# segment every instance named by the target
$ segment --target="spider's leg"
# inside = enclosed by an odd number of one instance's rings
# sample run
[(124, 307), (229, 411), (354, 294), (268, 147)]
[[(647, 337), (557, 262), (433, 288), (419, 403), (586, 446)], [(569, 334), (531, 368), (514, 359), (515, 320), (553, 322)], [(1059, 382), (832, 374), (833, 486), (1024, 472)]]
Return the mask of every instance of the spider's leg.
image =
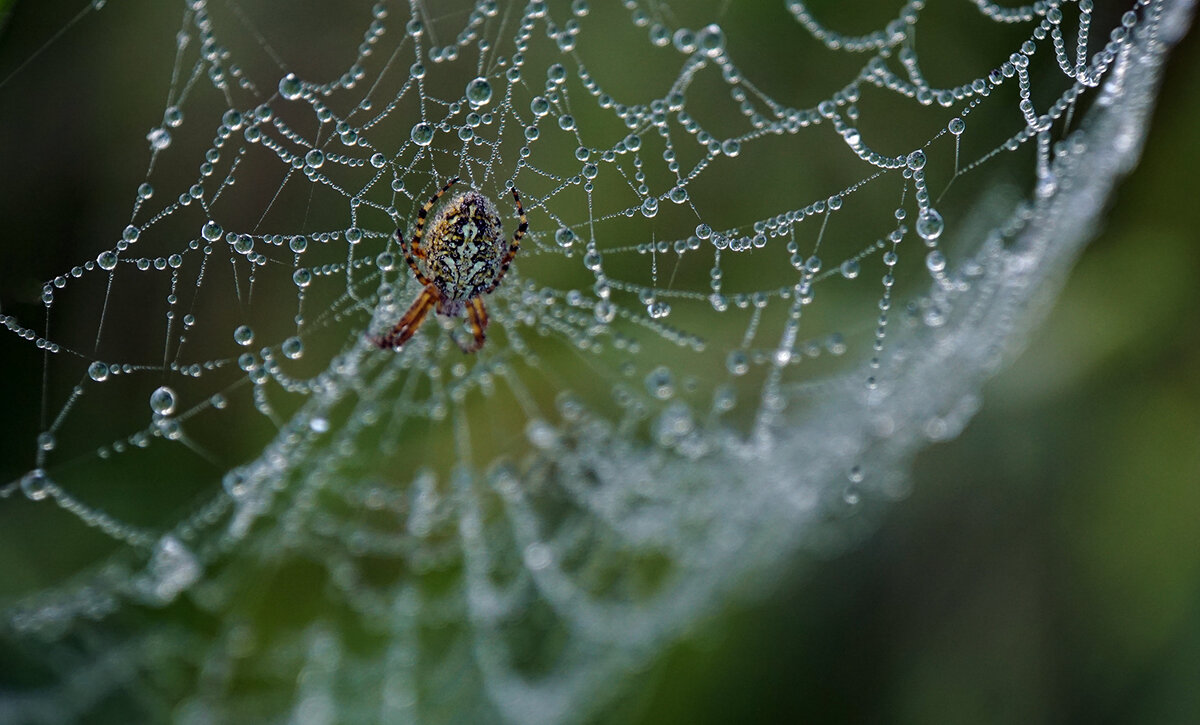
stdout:
[(514, 186), (512, 190), (519, 218), (519, 224), (509, 248), (501, 261), (499, 273), (484, 293), (490, 293), (496, 289), (507, 272), (511, 263), (519, 249), (519, 245), (529, 227), (526, 214), (523, 208), (518, 190)]
[(426, 286), (421, 292), (405, 314), (398, 323), (385, 334), (371, 338), (372, 342), (379, 347), (385, 349), (396, 349), (401, 347), (414, 335), (429, 311), (438, 300), (439, 296), (435, 287)]
[[(397, 229), (394, 235), (399, 246), (404, 255), (406, 261), (419, 283), (424, 287), (428, 287), (433, 283), (420, 271), (413, 254), (408, 247), (400, 230)], [(424, 258), (424, 253), (422, 250), (418, 256)]]
[[(410, 243), (411, 253), (420, 259), (425, 259), (425, 253), (420, 244), (423, 234), (427, 216), (429, 212), (446, 191), (459, 181), (459, 177), (452, 177), (422, 207), (418, 212), (417, 225)], [(415, 266), (410, 259), (410, 266)]]
[(459, 343), (464, 353), (473, 353), (482, 348), (486, 339), (485, 331), (488, 325), (488, 316), (482, 297), (475, 297), (467, 302), (467, 316), (473, 332), (473, 345), (469, 346)]

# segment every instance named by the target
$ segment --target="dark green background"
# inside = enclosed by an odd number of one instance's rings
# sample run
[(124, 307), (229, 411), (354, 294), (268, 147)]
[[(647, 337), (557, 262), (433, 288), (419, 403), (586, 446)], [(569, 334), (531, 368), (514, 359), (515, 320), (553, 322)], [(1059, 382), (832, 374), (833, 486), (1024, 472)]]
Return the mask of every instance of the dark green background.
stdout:
[(736, 722), (1057, 723), (1200, 723), (1200, 179), (1200, 47), (1193, 30), (1173, 55), (1141, 164), (1119, 187), (1102, 234), (1089, 246), (1044, 322), (1012, 365), (985, 386), (983, 408), (959, 439), (926, 449), (915, 462), (913, 495), (894, 507), (875, 536), (862, 547), (784, 581), (768, 603), (738, 610), (706, 637), (678, 648), (660, 671), (662, 689), (629, 711), (632, 722), (732, 723)]

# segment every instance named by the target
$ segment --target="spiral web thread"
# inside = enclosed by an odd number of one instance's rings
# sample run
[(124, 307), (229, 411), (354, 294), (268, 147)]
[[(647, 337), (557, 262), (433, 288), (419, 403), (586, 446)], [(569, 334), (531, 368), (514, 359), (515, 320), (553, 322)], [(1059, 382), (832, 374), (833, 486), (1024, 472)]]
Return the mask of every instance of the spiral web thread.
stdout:
[[(22, 516), (58, 509), (106, 544), (94, 564), (5, 600), (4, 643), (46, 672), (40, 683), (0, 695), (1, 721), (68, 721), (102, 707), (188, 721), (564, 722), (586, 718), (656, 654), (762, 574), (806, 551), (835, 548), (870, 528), (870, 508), (904, 493), (906, 461), (926, 442), (955, 436), (979, 405), (978, 389), (1064, 277), (1119, 178), (1137, 159), (1165, 52), (1187, 25), (1189, 1), (1141, 0), (1103, 19), (1087, 0), (1006, 8), (981, 0), (963, 4), (1015, 43), (981, 73), (934, 85), (957, 69), (921, 66), (916, 35), (926, 3), (911, 0), (877, 31), (851, 37), (832, 30), (803, 2), (775, 8), (797, 40), (850, 64), (819, 76), (827, 90), (815, 98), (781, 47), (770, 75), (741, 65), (736, 10), (657, 2), (581, 3), (380, 4), (357, 8), (359, 49), (330, 83), (295, 73), (262, 20), (237, 3), (183, 3), (163, 120), (148, 133), (149, 163), (120, 240), (45, 284), (41, 323), (3, 314), (4, 326), (43, 358), (43, 420), (32, 469), (0, 490)], [(532, 226), (511, 273), (487, 302), (493, 322), (485, 349), (467, 358), (458, 349), (462, 321), (431, 322), (398, 354), (373, 349), (365, 335), (392, 325), (418, 292), (391, 231), (411, 232), (416, 209), (452, 174), (505, 207), (508, 186), (521, 188)], [(128, 474), (181, 490), (183, 515), (127, 511)], [(836, 163), (850, 183), (796, 180), (784, 167)], [(631, 65), (592, 71), (613, 56), (642, 64), (643, 86), (620, 95)], [(926, 115), (891, 129), (870, 116), (908, 107)], [(113, 420), (71, 427), (109, 404)], [(1013, 167), (1018, 181), (1007, 194), (995, 181)], [(284, 617), (301, 588), (304, 613)], [(973, 134), (990, 139), (967, 155)], [(955, 194), (976, 179), (983, 191)]]

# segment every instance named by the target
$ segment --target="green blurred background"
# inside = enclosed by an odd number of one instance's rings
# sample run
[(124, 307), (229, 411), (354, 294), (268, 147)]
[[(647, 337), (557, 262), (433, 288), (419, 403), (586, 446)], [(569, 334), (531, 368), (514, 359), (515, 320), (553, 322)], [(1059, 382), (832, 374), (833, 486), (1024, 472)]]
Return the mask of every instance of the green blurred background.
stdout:
[(705, 635), (677, 649), (657, 672), (662, 687), (627, 713), (629, 722), (854, 722), (1020, 724), (1043, 723), (1200, 723), (1200, 204), (1200, 47), (1194, 29), (1173, 54), (1141, 164), (1119, 187), (1101, 235), (1089, 245), (1060, 295), (1013, 364), (985, 386), (983, 407), (959, 439), (924, 450), (915, 461), (913, 495), (893, 507), (877, 533), (863, 546), (784, 580), (768, 603), (738, 608)]
[[(1200, 45), (1190, 36), (1173, 56), (1142, 164), (1121, 186), (1101, 237), (1091, 244), (1047, 317), (1013, 365), (986, 386), (983, 409), (958, 440), (929, 448), (915, 462), (913, 495), (893, 507), (874, 536), (854, 551), (802, 568), (759, 604), (738, 606), (675, 648), (610, 719), (615, 722), (849, 722), (956, 723), (1128, 722), (1189, 723), (1200, 721), (1200, 374), (1200, 247), (1197, 243), (1200, 94)], [(36, 310), (36, 286), (27, 285), (16, 270), (65, 254), (44, 245), (72, 237), (72, 218), (37, 216), (46, 241), (34, 251), (5, 249), (3, 303)], [(125, 151), (103, 147), (104, 128), (93, 138), (70, 137), (58, 148), (84, 168), (114, 168)], [(6, 415), (5, 436), (27, 435), (36, 418), (36, 397), (26, 390)], [(128, 188), (117, 183), (77, 202), (79, 208), (127, 206)], [(124, 80), (84, 79), (82, 94), (122, 100)], [(17, 359), (5, 339), (3, 365), (8, 375), (36, 374), (39, 360)], [(39, 193), (56, 205), (91, 182), (75, 179)], [(43, 39), (75, 11), (66, 9), (24, 32)], [(49, 121), (64, 112), (28, 96), (31, 116)], [(36, 42), (11, 37), (6, 27), (0, 43), (24, 45), (4, 58), (26, 55)], [(76, 62), (60, 46), (37, 63)], [(161, 95), (130, 101), (131, 114), (140, 105), (161, 110)], [(178, 17), (177, 4), (163, 3), (163, 15)], [(4, 189), (10, 201), (31, 189)], [(5, 474), (27, 465), (6, 461)], [(161, 93), (161, 77), (144, 80)], [(169, 47), (169, 35), (147, 41)]]

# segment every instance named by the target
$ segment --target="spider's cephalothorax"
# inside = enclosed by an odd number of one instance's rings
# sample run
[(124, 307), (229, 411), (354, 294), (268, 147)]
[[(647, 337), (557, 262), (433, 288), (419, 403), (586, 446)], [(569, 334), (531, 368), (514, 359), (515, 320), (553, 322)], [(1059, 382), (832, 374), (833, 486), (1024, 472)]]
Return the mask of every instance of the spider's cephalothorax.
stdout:
[(415, 277), (424, 287), (401, 320), (389, 332), (371, 339), (381, 348), (399, 348), (413, 336), (431, 308), (441, 315), (456, 317), (466, 310), (473, 332), (473, 343), (460, 344), (465, 352), (474, 352), (484, 345), (488, 319), (482, 296), (496, 289), (510, 266), (528, 226), (517, 188), (512, 189), (519, 218), (518, 228), (511, 242), (504, 240), (501, 221), (495, 207), (487, 197), (473, 189), (455, 195), (434, 215), (427, 240), (422, 244), (428, 214), (446, 191), (458, 181), (457, 177), (451, 179), (421, 208), (411, 241), (406, 247), (401, 231), (397, 229), (396, 238)]

